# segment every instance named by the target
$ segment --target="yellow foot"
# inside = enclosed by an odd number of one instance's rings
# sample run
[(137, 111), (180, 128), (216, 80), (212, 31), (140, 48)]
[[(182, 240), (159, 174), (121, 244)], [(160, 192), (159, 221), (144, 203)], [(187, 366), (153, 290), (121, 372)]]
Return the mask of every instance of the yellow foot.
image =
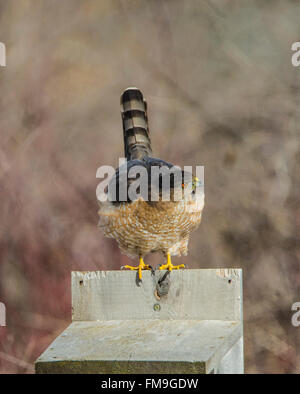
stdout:
[(159, 268), (159, 270), (164, 270), (169, 269), (167, 270), (172, 271), (174, 269), (178, 269), (185, 268), (185, 266), (186, 265), (182, 264), (175, 266), (172, 264), (171, 259), (170, 253), (167, 253), (167, 263), (163, 265), (162, 264)]
[(152, 267), (149, 265), (144, 263), (143, 259), (141, 256), (139, 259), (139, 266), (136, 267), (127, 265), (121, 267), (121, 269), (137, 270), (138, 270), (138, 274), (139, 280), (142, 280), (142, 270), (152, 270)]

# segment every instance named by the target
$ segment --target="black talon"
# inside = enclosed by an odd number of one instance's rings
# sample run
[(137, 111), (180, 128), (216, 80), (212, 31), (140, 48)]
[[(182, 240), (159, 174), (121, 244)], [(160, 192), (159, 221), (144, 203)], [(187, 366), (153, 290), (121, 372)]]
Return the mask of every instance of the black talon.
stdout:
[(151, 270), (151, 275), (155, 275), (155, 271), (151, 265), (149, 265), (149, 267)]
[(136, 277), (136, 284), (139, 288), (140, 286), (141, 282), (142, 284), (142, 279), (139, 279), (139, 273), (137, 270)]

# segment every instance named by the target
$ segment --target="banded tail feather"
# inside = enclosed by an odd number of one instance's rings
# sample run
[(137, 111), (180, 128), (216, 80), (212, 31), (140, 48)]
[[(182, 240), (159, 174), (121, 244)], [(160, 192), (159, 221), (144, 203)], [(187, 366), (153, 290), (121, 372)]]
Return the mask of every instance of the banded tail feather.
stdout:
[(121, 96), (121, 111), (123, 126), (125, 156), (127, 160), (141, 159), (152, 155), (151, 143), (149, 135), (149, 131), (147, 113), (147, 104), (140, 90), (136, 88), (132, 87), (125, 90)]

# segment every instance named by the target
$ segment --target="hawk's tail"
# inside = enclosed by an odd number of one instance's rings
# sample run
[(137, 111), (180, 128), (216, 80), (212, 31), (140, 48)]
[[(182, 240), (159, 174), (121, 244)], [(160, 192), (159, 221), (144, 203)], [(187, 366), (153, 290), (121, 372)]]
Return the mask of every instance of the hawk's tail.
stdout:
[(149, 137), (149, 133), (147, 113), (147, 104), (140, 90), (131, 86), (130, 88), (126, 89), (121, 96), (121, 112), (123, 124), (124, 142), (125, 156), (128, 161), (134, 159), (141, 159), (147, 156), (150, 156), (152, 152), (151, 147), (151, 142)]

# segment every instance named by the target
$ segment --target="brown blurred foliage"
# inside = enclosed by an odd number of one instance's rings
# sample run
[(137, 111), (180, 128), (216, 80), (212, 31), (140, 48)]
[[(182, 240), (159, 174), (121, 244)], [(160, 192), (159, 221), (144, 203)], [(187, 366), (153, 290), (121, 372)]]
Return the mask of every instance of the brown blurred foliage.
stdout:
[[(192, 236), (189, 256), (181, 259), (194, 268), (242, 267), (244, 271), (244, 301), (246, 373), (300, 372), (300, 330), (291, 325), (291, 304), (299, 300), (300, 277), (299, 268), (300, 246), (300, 167), (299, 110), (300, 69), (291, 65), (291, 44), (299, 39), (299, 1), (240, 0), (209, 1), (59, 0), (0, 0), (0, 40), (7, 46), (7, 68), (0, 68), (0, 178), (0, 299), (7, 307), (7, 327), (0, 332), (0, 372), (33, 372), (33, 362), (70, 320), (70, 270), (117, 269), (129, 260), (121, 255), (114, 241), (103, 237), (97, 228), (96, 171), (101, 164), (117, 165), (123, 153), (123, 144), (119, 100), (122, 90), (130, 85), (140, 87), (148, 101), (151, 137), (155, 155), (179, 165), (205, 165), (206, 201), (202, 225)], [(150, 256), (147, 261), (161, 263), (161, 256)]]

